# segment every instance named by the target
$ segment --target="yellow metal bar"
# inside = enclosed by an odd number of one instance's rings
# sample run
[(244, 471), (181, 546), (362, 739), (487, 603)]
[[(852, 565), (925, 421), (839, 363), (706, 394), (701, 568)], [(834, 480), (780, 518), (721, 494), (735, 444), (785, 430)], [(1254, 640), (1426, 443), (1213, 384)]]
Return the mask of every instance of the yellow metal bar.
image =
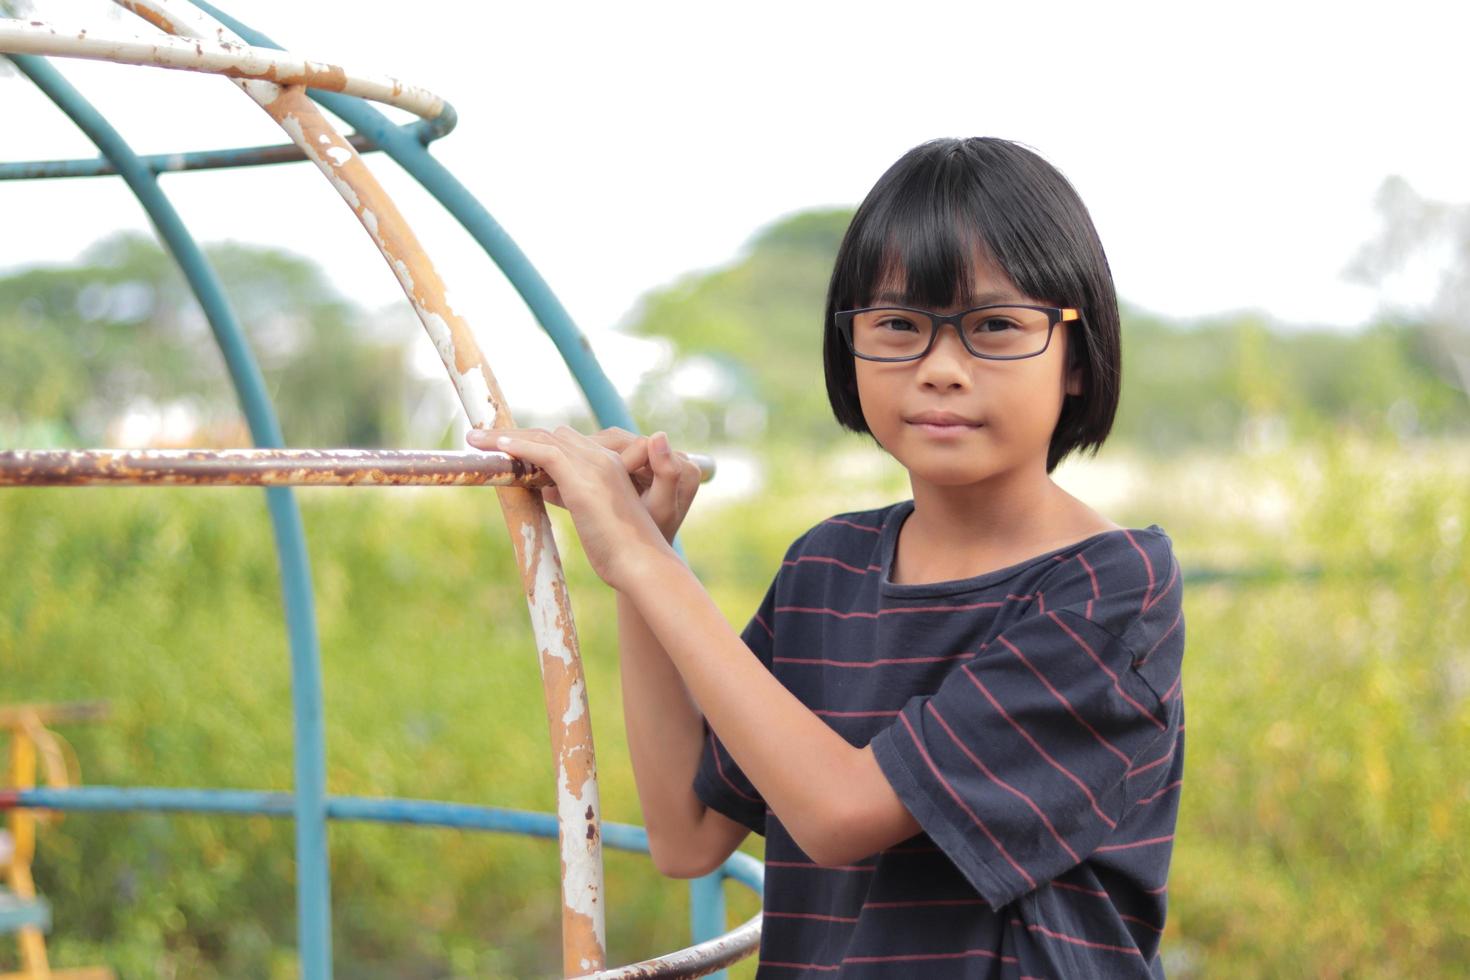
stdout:
[[(7, 825), (12, 838), (13, 852), (6, 871), (7, 884), (12, 893), (21, 900), (34, 900), (36, 894), (30, 867), (34, 855), (36, 816), (34, 812), (22, 809), (11, 809), (7, 816)], [(15, 788), (35, 787), (37, 755), (30, 729), (40, 726), (34, 714), (22, 714), (10, 738), (8, 786)], [(50, 974), (44, 937), (40, 930), (32, 926), (20, 928), (17, 937), (22, 969), (29, 980), (49, 980)]]

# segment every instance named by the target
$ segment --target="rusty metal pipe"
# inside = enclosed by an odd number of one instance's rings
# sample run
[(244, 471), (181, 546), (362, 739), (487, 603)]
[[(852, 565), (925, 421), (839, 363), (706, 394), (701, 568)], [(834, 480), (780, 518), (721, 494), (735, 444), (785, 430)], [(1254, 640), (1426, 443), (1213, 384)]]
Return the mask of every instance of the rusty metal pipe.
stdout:
[(168, 35), (110, 37), (83, 30), (75, 33), (35, 20), (0, 19), (0, 51), (47, 56), (57, 56), (219, 74), (238, 79), (261, 80), (284, 86), (299, 85), (353, 95), (399, 108), (428, 120), (443, 114), (447, 104), (436, 94), (392, 77), (353, 71), (335, 64), (310, 60), (280, 50), (255, 48), (227, 36), (186, 38)]
[[(157, 485), (202, 486), (476, 486), (541, 488), (553, 485), (549, 475), (539, 467), (499, 452), (333, 449), (116, 450), (0, 451), (0, 487)], [(691, 453), (688, 457), (700, 467), (702, 482), (713, 478), (716, 462), (709, 456)]]
[(651, 980), (658, 978), (681, 979), (705, 976), (758, 952), (762, 918), (759, 913), (736, 928), (723, 935), (685, 949), (621, 967), (604, 970), (586, 976), (583, 980)]

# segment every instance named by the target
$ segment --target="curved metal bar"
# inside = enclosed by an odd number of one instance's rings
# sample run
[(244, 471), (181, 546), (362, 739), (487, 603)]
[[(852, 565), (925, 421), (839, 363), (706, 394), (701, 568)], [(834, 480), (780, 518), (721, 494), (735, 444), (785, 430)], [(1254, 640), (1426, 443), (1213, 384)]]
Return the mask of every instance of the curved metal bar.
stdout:
[[(497, 264), (551, 339), (583, 391), (601, 427), (618, 426), (637, 432), (637, 427), (617, 391), (594, 357), (589, 340), (579, 329), (538, 270), (482, 204), (442, 163), (415, 141), (406, 137), (386, 116), (364, 101), (335, 93), (310, 90), (312, 98), (363, 135), (369, 137), (443, 205)], [(266, 48), (280, 48), (272, 39), (237, 20), (205, 0), (194, 0), (194, 4), (255, 46)]]
[[(393, 486), (490, 486), (538, 488), (554, 485), (549, 475), (540, 468), (500, 452), (484, 451), (451, 452), (402, 450), (316, 449), (238, 449), (230, 450), (132, 450), (0, 451), (0, 486), (112, 486), (123, 485), (261, 486)], [(702, 483), (713, 477), (715, 466), (713, 458), (699, 454), (687, 454), (700, 467)]]
[[(288, 818), (292, 815), (292, 793), (265, 791), (162, 787), (93, 786), (58, 789), (40, 787), (15, 790), (0, 790), (0, 810), (18, 808), (66, 811), (121, 812), (146, 811), (207, 813)], [(557, 814), (508, 808), (427, 800), (342, 796), (331, 796), (326, 799), (328, 816), (335, 820), (392, 823), (553, 838), (558, 834)], [(605, 844), (615, 849), (648, 852), (647, 832), (641, 825), (606, 822)], [(728, 859), (726, 874), (758, 893), (763, 889), (763, 871), (759, 860), (737, 851)]]
[[(362, 100), (339, 94), (309, 90), (312, 98), (362, 134), (369, 136), (399, 165), (436, 198), (484, 250), (518, 292), (571, 371), (601, 427), (618, 426), (635, 432), (639, 430), (624, 402), (592, 353), (591, 345), (541, 274), (475, 195), (424, 147), (407, 138), (381, 112)], [(725, 915), (723, 896), (713, 880), (696, 879), (692, 884), (691, 928), (697, 940), (718, 934), (709, 927), (712, 922), (723, 923)], [(227, 14), (208, 0), (192, 0), (194, 5), (255, 46), (280, 48), (274, 40)], [(680, 534), (671, 543), (682, 559), (686, 557)]]
[(710, 975), (756, 952), (759, 946), (762, 917), (759, 913), (735, 929), (685, 949), (627, 966), (601, 971), (587, 976), (584, 980), (644, 980), (648, 978), (690, 978)]
[[(284, 144), (146, 155), (139, 158), (142, 165), (154, 173), (236, 168), (305, 161), (306, 157), (294, 143)], [(0, 163), (0, 180), (69, 178), (117, 175), (117, 169), (105, 158), (81, 158), (66, 160), (30, 161)], [(455, 117), (451, 110), (432, 120), (416, 120), (397, 127), (410, 138), (425, 146), (447, 134), (454, 127)], [(370, 139), (357, 132), (345, 137), (359, 153), (377, 152), (380, 148)]]
[[(537, 646), (555, 766), (559, 816), (561, 821), (563, 973), (573, 977), (603, 968), (606, 948), (598, 784), (586, 689), (568, 592), (549, 516), (539, 492), (512, 487), (495, 488), (518, 561)], [(448, 303), (445, 286), (414, 233), (368, 167), (306, 95), (301, 84), (278, 85), (268, 81), (239, 79), (235, 83), (270, 115), (317, 166), (345, 200), (387, 261), (438, 351), (472, 426), (483, 428), (514, 428), (515, 422), (494, 375), (468, 324)], [(197, 39), (212, 36), (228, 41), (226, 29), (203, 12), (164, 0), (114, 0), (167, 32)]]
[[(303, 963), (320, 963), (306, 976), (326, 978), (330, 961), (329, 884), (326, 849), (325, 758), (320, 667), (309, 563), (301, 519), (291, 490), (271, 487), (265, 492), (278, 554), (291, 661), (293, 716), (298, 917), (298, 935)], [(216, 274), (153, 176), (111, 125), (43, 58), (13, 54), (10, 60), (68, 115), (114, 165), (142, 205), (183, 272), (200, 303), (222, 353), (254, 442), (263, 447), (280, 447), (284, 441), (260, 373)]]
[[(359, 132), (371, 138), (440, 202), (492, 259), (521, 296), (568, 366), (601, 426), (618, 426), (637, 432), (638, 428), (622, 399), (593, 354), (589, 339), (580, 331), (545, 279), (474, 194), (425, 148), (404, 137), (388, 118), (365, 101), (334, 93), (310, 91), (315, 100)], [(691, 929), (696, 940), (714, 936), (709, 923), (725, 921), (723, 894), (713, 880), (692, 882)], [(193, 4), (255, 46), (280, 48), (274, 40), (222, 11), (209, 0), (192, 0)], [(681, 536), (676, 534), (672, 545), (681, 558), (686, 558)]]
[[(94, 786), (82, 788), (0, 791), (0, 811), (9, 807), (80, 811), (157, 811), (288, 817), (292, 814), (291, 794), (256, 791)], [(558, 820), (554, 814), (434, 801), (329, 796), (326, 808), (331, 819), (418, 825), (552, 838), (558, 836)], [(759, 942), (760, 915), (725, 933), (722, 921), (714, 938), (685, 949), (636, 963), (591, 974), (586, 980), (630, 980), (634, 978), (706, 976), (753, 953)], [(716, 883), (728, 876), (760, 895), (763, 891), (763, 870), (759, 860), (737, 851), (708, 879)], [(619, 850), (648, 852), (646, 828), (630, 824), (604, 823), (604, 844)]]
[(220, 38), (195, 37), (188, 40), (169, 35), (103, 37), (85, 30), (75, 33), (60, 31), (45, 22), (0, 19), (0, 51), (43, 56), (58, 56), (226, 75), (233, 78), (262, 80), (282, 85), (301, 85), (353, 95), (406, 110), (423, 119), (432, 119), (442, 112), (446, 102), (432, 92), (388, 76), (353, 73), (338, 65), (310, 60), (275, 49), (261, 49)]

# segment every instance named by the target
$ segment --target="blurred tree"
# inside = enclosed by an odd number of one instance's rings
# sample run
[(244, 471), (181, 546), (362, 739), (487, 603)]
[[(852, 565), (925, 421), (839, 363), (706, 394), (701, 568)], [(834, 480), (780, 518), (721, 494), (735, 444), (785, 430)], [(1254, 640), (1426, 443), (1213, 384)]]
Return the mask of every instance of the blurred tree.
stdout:
[[(204, 316), (174, 263), (147, 237), (124, 233), (97, 243), (73, 266), (32, 268), (0, 278), (0, 430), (13, 429), (6, 442), (103, 444), (128, 412), (144, 404), (178, 406), (193, 422), (192, 442), (237, 444), (246, 438), (233, 391)], [(394, 446), (406, 439), (405, 418), (427, 384), (410, 371), (407, 346), (414, 335), (384, 336), (365, 313), (333, 290), (315, 263), (284, 251), (229, 243), (207, 247), (262, 370), (290, 445)]]
[(775, 222), (756, 234), (733, 264), (714, 270), (689, 274), (671, 286), (646, 294), (628, 330), (637, 336), (666, 338), (673, 346), (674, 360), (668, 367), (647, 377), (632, 399), (635, 415), (656, 419), (678, 440), (750, 441), (761, 435), (769, 418), (777, 421), (772, 437), (801, 444), (830, 444), (834, 426), (827, 404), (821, 364), (822, 319), (827, 285), (840, 240), (853, 214), (849, 208), (806, 211)]
[(1422, 302), (1408, 305), (1386, 301), (1386, 317), (1417, 324), (1403, 353), (1463, 393), (1470, 393), (1470, 204), (1455, 205), (1423, 198), (1401, 176), (1386, 177), (1374, 200), (1382, 222), (1378, 236), (1360, 248), (1345, 272), (1349, 278), (1386, 291), (1396, 276), (1409, 270), (1417, 262), (1435, 264), (1438, 281), (1434, 294)]

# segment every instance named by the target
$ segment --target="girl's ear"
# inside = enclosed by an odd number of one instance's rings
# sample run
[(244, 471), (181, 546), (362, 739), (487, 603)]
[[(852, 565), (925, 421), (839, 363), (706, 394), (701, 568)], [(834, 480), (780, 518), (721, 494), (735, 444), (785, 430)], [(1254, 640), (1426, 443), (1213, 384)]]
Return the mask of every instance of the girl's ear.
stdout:
[(1066, 389), (1066, 394), (1074, 396), (1081, 396), (1083, 393), (1083, 373), (1080, 367), (1072, 370), (1068, 378)]
[(1065, 394), (1071, 396), (1081, 396), (1084, 392), (1084, 363), (1078, 332), (1069, 329), (1067, 336), (1067, 357), (1068, 365), (1065, 389)]

